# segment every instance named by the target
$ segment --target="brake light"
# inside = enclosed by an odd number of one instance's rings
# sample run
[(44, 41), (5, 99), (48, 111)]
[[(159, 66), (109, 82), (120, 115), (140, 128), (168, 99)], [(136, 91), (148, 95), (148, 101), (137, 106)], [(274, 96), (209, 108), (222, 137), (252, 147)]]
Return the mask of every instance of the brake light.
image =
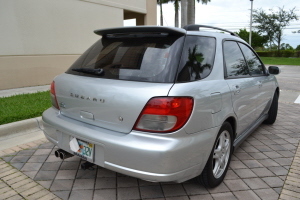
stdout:
[(54, 80), (51, 84), (50, 94), (51, 96), (52, 105), (59, 110), (60, 109), (58, 105), (58, 102), (56, 96), (55, 88), (55, 84)]
[(150, 132), (160, 132), (164, 133), (171, 132), (175, 131), (179, 129), (186, 123), (190, 116), (193, 108), (193, 97), (156, 97), (151, 99), (150, 99), (142, 111), (138, 119), (135, 124), (134, 129), (135, 130), (145, 131)]

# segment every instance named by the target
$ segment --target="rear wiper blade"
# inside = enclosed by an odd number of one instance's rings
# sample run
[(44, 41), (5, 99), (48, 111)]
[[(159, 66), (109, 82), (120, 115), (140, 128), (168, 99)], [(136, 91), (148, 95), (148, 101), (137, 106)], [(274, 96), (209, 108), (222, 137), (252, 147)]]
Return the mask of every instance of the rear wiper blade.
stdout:
[(100, 68), (96, 69), (82, 68), (75, 68), (71, 70), (73, 71), (80, 72), (89, 74), (98, 75), (102, 75), (104, 74), (104, 70)]

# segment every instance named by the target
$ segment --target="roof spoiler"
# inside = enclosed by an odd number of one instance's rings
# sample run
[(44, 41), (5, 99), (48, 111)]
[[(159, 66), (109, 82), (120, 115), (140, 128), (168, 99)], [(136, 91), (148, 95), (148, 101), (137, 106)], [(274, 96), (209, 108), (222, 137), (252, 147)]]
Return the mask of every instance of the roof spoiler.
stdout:
[(105, 36), (108, 34), (113, 34), (132, 33), (146, 33), (144, 32), (151, 33), (151, 32), (158, 33), (167, 33), (170, 35), (178, 35), (178, 36), (187, 34), (186, 33), (186, 30), (178, 28), (169, 27), (155, 26), (135, 26), (131, 27), (126, 27), (112, 28), (95, 30), (94, 33), (98, 35)]

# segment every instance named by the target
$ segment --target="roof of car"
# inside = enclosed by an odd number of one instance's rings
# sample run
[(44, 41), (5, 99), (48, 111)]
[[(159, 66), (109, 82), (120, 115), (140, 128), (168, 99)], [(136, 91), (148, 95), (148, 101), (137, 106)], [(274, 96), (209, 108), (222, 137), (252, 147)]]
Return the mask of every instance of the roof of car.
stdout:
[(240, 37), (237, 34), (228, 30), (212, 26), (204, 25), (192, 24), (194, 25), (187, 25), (182, 28), (188, 31), (200, 31), (201, 28), (212, 29), (219, 30), (223, 32), (226, 32), (233, 36)]
[(133, 33), (152, 32), (157, 32), (166, 33), (174, 35), (184, 35), (189, 31), (200, 31), (200, 29), (205, 28), (213, 29), (228, 33), (233, 36), (239, 37), (238, 35), (228, 30), (216, 27), (204, 25), (200, 25), (195, 24), (191, 25), (188, 25), (183, 28), (170, 27), (162, 26), (141, 26), (121, 27), (114, 28), (100, 29), (96, 30), (93, 32), (97, 34), (103, 36), (109, 34), (117, 34), (130, 33), (135, 32)]
[[(183, 28), (170, 27), (162, 26), (137, 26), (125, 27), (121, 27), (102, 29), (95, 30), (94, 32), (98, 35), (110, 37), (121, 37), (130, 34), (135, 35), (138, 33), (156, 34), (156, 36), (163, 36), (164, 34), (171, 35), (176, 35), (180, 36), (187, 35), (207, 35), (214, 36), (219, 35), (219, 37), (224, 38), (228, 38), (240, 40), (240, 38), (237, 34), (225, 29), (220, 28), (211, 26), (193, 24), (195, 25), (188, 25)], [(206, 31), (209, 29), (212, 30), (216, 30), (217, 32)], [(221, 34), (223, 33), (230, 33), (228, 34)]]

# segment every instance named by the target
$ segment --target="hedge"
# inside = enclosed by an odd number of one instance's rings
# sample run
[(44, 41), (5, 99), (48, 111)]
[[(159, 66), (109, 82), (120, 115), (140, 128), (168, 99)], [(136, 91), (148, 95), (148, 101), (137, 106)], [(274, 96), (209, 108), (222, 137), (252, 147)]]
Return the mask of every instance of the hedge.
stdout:
[(278, 52), (276, 51), (256, 51), (257, 54), (262, 57), (300, 57), (300, 51), (288, 50), (281, 50), (280, 52), (281, 56), (278, 56)]

